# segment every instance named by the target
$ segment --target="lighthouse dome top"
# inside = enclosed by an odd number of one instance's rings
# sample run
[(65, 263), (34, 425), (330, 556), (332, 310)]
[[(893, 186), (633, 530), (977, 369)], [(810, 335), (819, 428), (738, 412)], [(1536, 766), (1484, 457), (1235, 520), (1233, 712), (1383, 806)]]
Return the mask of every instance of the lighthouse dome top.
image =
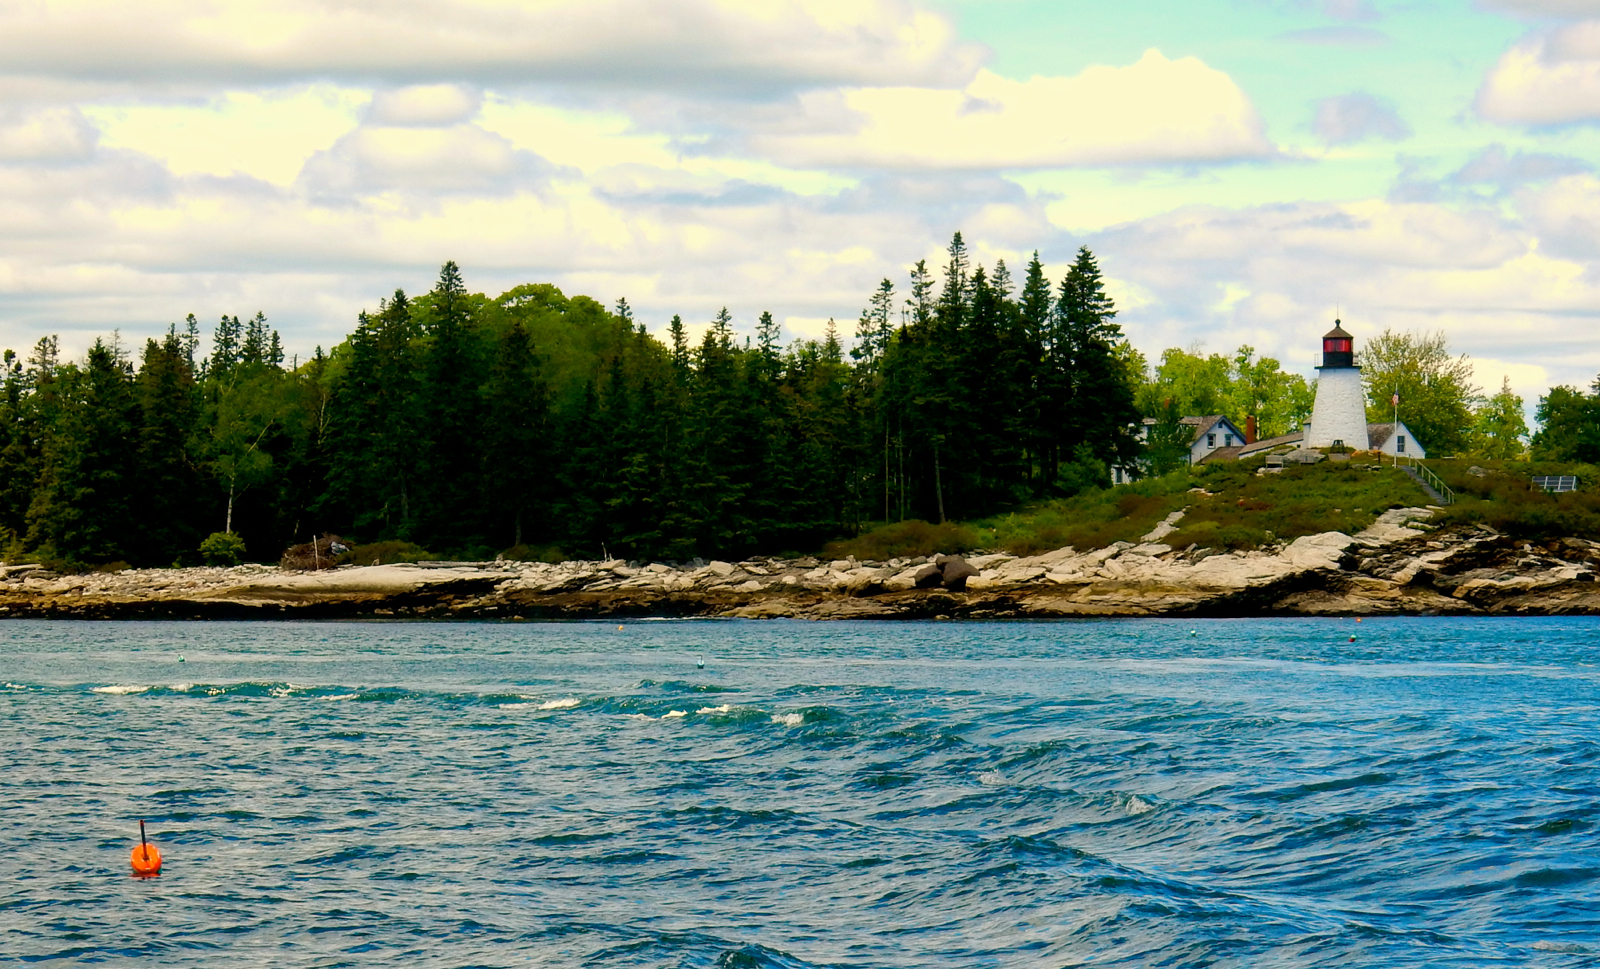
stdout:
[(1321, 366), (1317, 369), (1340, 368), (1355, 368), (1353, 336), (1342, 328), (1340, 321), (1336, 319), (1334, 329), (1323, 336), (1322, 341), (1323, 358)]

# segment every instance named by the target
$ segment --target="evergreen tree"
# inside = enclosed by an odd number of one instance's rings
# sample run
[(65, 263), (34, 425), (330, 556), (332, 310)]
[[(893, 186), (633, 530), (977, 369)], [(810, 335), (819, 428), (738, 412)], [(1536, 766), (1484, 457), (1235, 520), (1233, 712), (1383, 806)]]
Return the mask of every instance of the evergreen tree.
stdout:
[(89, 350), (83, 369), (69, 368), (64, 376), (61, 408), (46, 445), (41, 485), (31, 502), (29, 544), (72, 562), (89, 563), (125, 560), (133, 553), (135, 524), (133, 500), (137, 450), (129, 447), (139, 422), (129, 366), (104, 341), (97, 339)]

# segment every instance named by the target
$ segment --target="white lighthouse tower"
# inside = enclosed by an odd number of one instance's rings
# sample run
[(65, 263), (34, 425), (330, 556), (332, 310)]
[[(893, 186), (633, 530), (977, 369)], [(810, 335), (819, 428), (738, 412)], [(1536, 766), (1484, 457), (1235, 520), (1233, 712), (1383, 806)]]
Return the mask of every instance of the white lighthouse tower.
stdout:
[(1336, 319), (1334, 329), (1323, 337), (1323, 352), (1311, 422), (1306, 429), (1304, 447), (1321, 448), (1342, 444), (1355, 450), (1364, 451), (1369, 449), (1364, 391), (1360, 367), (1355, 364), (1352, 335), (1342, 329), (1340, 321)]

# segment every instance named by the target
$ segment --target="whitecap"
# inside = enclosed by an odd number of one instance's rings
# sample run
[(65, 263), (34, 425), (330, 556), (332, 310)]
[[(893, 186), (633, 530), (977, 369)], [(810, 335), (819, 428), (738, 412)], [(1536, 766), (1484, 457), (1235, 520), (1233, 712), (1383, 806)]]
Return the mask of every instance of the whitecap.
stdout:
[(677, 710), (671, 710), (661, 718), (664, 719), (668, 719), (681, 718), (687, 715), (687, 711)]
[(579, 705), (580, 700), (573, 698), (563, 698), (565, 699), (552, 700), (543, 702), (538, 705), (537, 709), (544, 711), (570, 709)]
[(347, 693), (349, 694), (331, 695), (320, 698), (329, 701), (337, 701), (348, 700), (357, 698), (360, 695), (356, 693)]
[(139, 686), (129, 685), (114, 685), (94, 688), (92, 693), (111, 695), (128, 695), (141, 693), (151, 689), (148, 685)]
[(698, 714), (706, 714), (729, 713), (732, 709), (731, 705), (727, 704), (723, 704), (715, 707), (702, 707), (695, 712)]
[(173, 684), (168, 688), (174, 691), (185, 692), (191, 690), (194, 686), (194, 684), (183, 683), (179, 684)]
[(1542, 940), (1534, 943), (1531, 947), (1536, 950), (1572, 954), (1586, 953), (1591, 950), (1581, 945), (1572, 943), (1559, 943)]
[(26, 685), (8, 682), (2, 684), (6, 689), (24, 690), (30, 689)]
[(1138, 815), (1150, 812), (1155, 809), (1156, 806), (1136, 795), (1129, 798), (1124, 807), (1128, 814), (1133, 815)]
[(785, 714), (776, 714), (771, 717), (772, 723), (790, 727), (796, 727), (801, 726), (804, 722), (804, 716), (800, 713), (789, 713)]
[(1000, 786), (1005, 784), (1005, 779), (1004, 775), (997, 771), (991, 771), (980, 774), (978, 779), (980, 783), (985, 786)]
[(643, 720), (647, 721), (655, 719), (647, 714), (635, 714), (630, 714), (626, 715), (626, 719), (639, 720)]

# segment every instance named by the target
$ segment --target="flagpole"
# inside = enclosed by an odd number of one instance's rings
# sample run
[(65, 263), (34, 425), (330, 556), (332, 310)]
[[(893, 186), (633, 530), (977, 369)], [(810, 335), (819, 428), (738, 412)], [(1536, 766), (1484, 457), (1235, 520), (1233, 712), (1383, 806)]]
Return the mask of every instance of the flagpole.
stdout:
[[(1392, 442), (1395, 442), (1397, 437), (1399, 428), (1398, 415), (1398, 385), (1397, 383), (1392, 398), (1392, 403), (1394, 410), (1394, 425), (1391, 431), (1390, 437)], [(1398, 468), (1398, 461), (1399, 453), (1397, 447), (1394, 453), (1394, 466)]]

